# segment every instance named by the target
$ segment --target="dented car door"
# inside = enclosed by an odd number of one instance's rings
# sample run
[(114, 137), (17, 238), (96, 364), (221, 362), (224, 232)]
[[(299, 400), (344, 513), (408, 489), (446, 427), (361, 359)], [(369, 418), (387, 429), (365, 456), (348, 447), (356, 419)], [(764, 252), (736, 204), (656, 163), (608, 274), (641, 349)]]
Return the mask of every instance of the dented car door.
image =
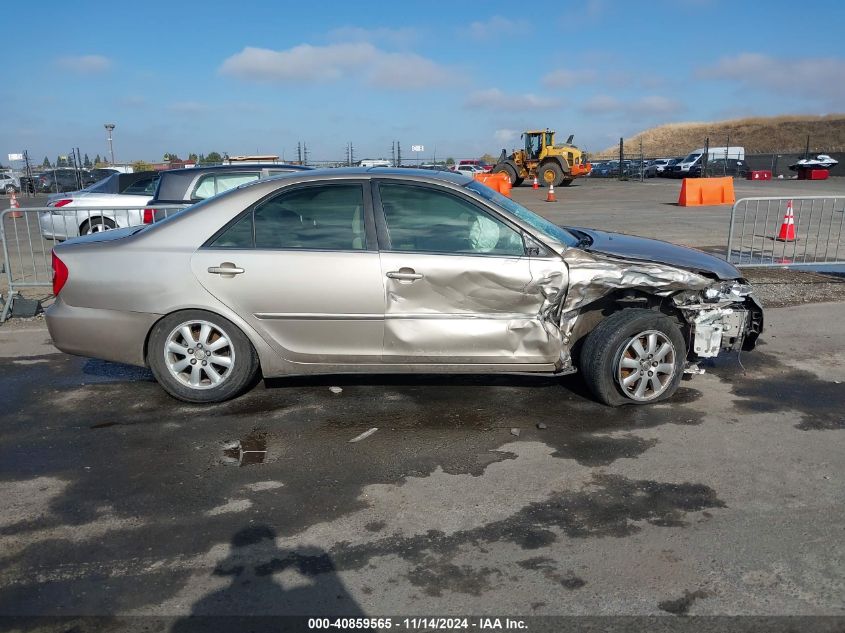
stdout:
[(539, 249), (530, 257), (522, 231), (467, 197), (444, 188), (386, 182), (376, 183), (374, 193), (378, 201), (377, 225), (379, 230), (380, 263), (385, 289), (385, 321), (383, 359), (385, 363), (491, 364), (555, 364), (561, 356), (560, 334), (550, 310), (566, 282), (565, 265), (558, 256), (540, 257)]

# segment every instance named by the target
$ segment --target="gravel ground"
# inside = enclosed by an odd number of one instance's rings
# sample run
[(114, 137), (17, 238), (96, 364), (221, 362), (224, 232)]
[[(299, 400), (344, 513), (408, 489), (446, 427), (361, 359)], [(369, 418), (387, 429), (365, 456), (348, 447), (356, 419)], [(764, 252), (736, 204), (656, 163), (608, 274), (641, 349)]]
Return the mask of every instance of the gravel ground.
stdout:
[(774, 268), (770, 269), (758, 268), (743, 269), (743, 273), (756, 289), (756, 294), (765, 307), (783, 307), (814, 303), (845, 301), (845, 273), (824, 273)]

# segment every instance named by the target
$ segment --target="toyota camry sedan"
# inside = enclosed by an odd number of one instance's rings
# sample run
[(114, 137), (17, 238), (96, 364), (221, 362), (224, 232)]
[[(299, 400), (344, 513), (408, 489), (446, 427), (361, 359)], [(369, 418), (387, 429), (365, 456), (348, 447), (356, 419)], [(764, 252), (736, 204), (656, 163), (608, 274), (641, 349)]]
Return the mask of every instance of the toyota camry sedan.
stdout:
[(198, 203), (159, 223), (100, 232), (57, 245), (53, 252), (55, 301), (46, 314), (54, 345), (69, 353), (149, 367), (163, 389), (176, 398), (195, 403), (219, 402), (239, 395), (259, 379), (291, 375), (366, 372), (581, 374), (595, 397), (607, 405), (654, 403), (671, 397), (685, 373), (698, 373), (697, 362), (730, 350), (752, 350), (764, 324), (762, 309), (738, 270), (717, 256), (663, 242), (584, 228), (561, 228), (464, 175), (424, 170), (351, 168), (300, 172), (246, 184)]

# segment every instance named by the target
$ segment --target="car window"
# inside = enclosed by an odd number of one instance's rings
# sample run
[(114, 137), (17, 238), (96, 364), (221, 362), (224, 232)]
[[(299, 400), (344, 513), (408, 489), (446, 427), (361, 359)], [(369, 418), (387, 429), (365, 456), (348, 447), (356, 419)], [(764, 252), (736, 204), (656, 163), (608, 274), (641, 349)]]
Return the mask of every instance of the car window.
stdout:
[(366, 248), (364, 221), (363, 188), (358, 184), (345, 184), (308, 187), (287, 192), (260, 203), (248, 214), (231, 226), (211, 244), (216, 247), (239, 248), (343, 250), (362, 250)]
[(397, 184), (381, 183), (379, 189), (392, 251), (483, 254), (493, 255), (522, 256), (524, 252), (523, 242), (519, 233), (498, 219), (486, 213), (468, 201), (449, 193), (428, 188)]
[(466, 188), (476, 193), (489, 202), (502, 208), (541, 233), (567, 246), (577, 246), (580, 240), (567, 230), (552, 223), (509, 198), (477, 181), (473, 180), (465, 185)]
[(236, 173), (208, 174), (201, 177), (191, 196), (192, 200), (202, 200), (234, 188), (240, 185), (259, 179), (259, 172), (240, 172)]
[(159, 178), (158, 174), (147, 178), (137, 180), (123, 191), (121, 193), (125, 195), (138, 195), (147, 194), (152, 195), (154, 192)]

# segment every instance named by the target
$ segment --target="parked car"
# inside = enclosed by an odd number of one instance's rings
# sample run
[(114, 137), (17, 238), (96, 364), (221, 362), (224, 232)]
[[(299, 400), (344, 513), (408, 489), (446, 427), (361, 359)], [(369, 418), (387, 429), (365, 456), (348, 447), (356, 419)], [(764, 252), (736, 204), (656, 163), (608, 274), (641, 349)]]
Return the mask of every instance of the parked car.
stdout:
[(113, 230), (70, 240), (53, 248), (54, 302), (46, 312), (52, 342), (64, 352), (149, 367), (162, 387), (174, 397), (190, 402), (216, 402), (237, 396), (259, 377), (346, 372), (482, 373), (523, 372), (563, 375), (579, 369), (595, 398), (609, 405), (654, 403), (670, 397), (698, 359), (716, 356), (724, 349), (752, 349), (763, 325), (763, 311), (739, 271), (725, 260), (703, 252), (658, 241), (582, 228), (561, 228), (471, 178), (459, 174), (421, 170), (351, 168), (303, 172), (249, 183), (195, 205), (159, 224)]
[(87, 186), (95, 182), (86, 170), (78, 170), (66, 168), (59, 168), (43, 172), (39, 174), (37, 187), (40, 192), (45, 193), (54, 193), (75, 191)]
[(455, 171), (459, 171), (463, 172), (467, 170), (461, 169), (462, 166), (474, 166), (478, 168), (482, 172), (490, 172), (493, 166), (484, 162), (484, 161), (477, 159), (465, 159), (459, 161), (455, 167)]
[(669, 166), (672, 159), (666, 158), (658, 158), (650, 161), (644, 170), (644, 177), (649, 178), (658, 177), (656, 176), (662, 175), (666, 167)]
[(21, 191), (21, 184), (18, 178), (10, 174), (0, 174), (0, 191), (7, 193), (5, 194), (17, 193)]
[(674, 166), (678, 164), (684, 157), (677, 157), (675, 158), (669, 159), (669, 161), (664, 167), (663, 171), (658, 173), (658, 176), (663, 177), (673, 177), (673, 170)]
[(485, 169), (479, 165), (471, 164), (460, 164), (456, 166), (455, 171), (461, 173), (471, 176), (477, 173), (488, 173)]
[[(743, 178), (747, 175), (747, 165), (744, 160), (728, 159), (711, 159), (707, 165), (707, 174), (712, 177), (725, 176), (731, 176)], [(702, 165), (699, 163), (691, 167), (686, 177), (696, 178), (702, 176)]]
[(133, 207), (143, 207), (155, 190), (159, 177), (159, 172), (146, 171), (126, 174), (116, 173), (83, 190), (67, 193), (50, 195), (47, 205), (51, 210), (39, 214), (41, 234), (48, 239), (57, 239), (61, 240), (81, 235), (123, 227), (144, 224), (145, 214), (150, 221), (152, 212)]
[[(149, 206), (174, 205), (190, 205), (249, 182), (299, 171), (311, 171), (311, 167), (280, 163), (278, 164), (239, 164), (167, 170), (160, 172), (161, 176), (152, 198), (148, 202)], [(156, 210), (154, 214), (149, 218), (150, 222), (158, 221), (171, 214), (172, 210)]]

